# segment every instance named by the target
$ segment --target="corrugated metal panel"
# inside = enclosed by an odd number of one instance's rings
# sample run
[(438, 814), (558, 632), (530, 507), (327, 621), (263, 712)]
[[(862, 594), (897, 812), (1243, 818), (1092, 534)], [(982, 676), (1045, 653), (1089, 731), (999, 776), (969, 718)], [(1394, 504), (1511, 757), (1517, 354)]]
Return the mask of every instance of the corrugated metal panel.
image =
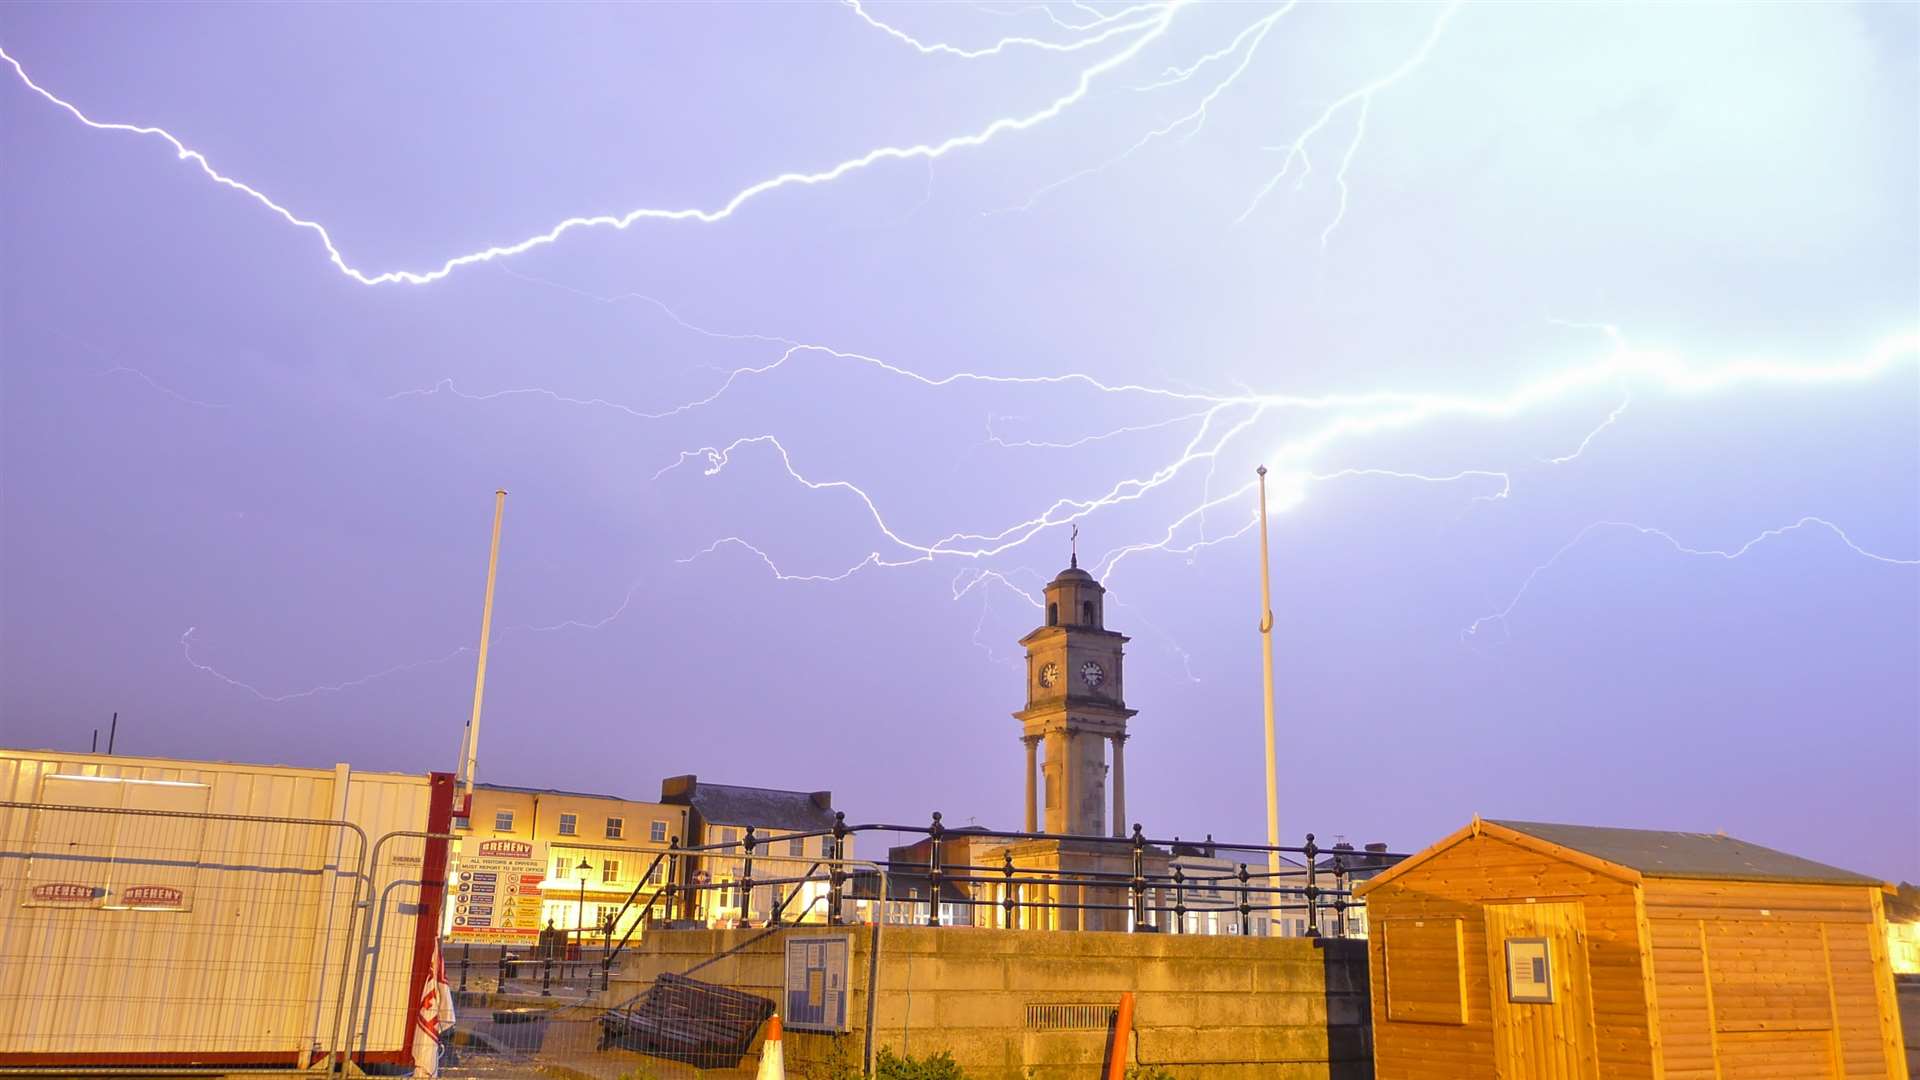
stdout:
[[(198, 856), (183, 865), (173, 858), (183, 820), (0, 808), (0, 1059), (18, 1055), (241, 1052), (295, 1056), (319, 1043), (331, 1045), (348, 965), (355, 876), (367, 871), (373, 843), (385, 833), (423, 828), (430, 794), (427, 777), (149, 758), (0, 750), (0, 801), (38, 803), (47, 777), (54, 774), (205, 785), (206, 814), (345, 821), (359, 827), (207, 818), (193, 823)], [(52, 819), (118, 828), (112, 859), (79, 858), (66, 865), (88, 867), (110, 861), (114, 874), (167, 873), (187, 886), (187, 910), (134, 910), (97, 906), (43, 906), (32, 889), (70, 871), (44, 843)], [(411, 960), (413, 924), (411, 908), (387, 910), (367, 1046), (375, 1051), (404, 1047), (406, 979)], [(422, 841), (389, 844), (381, 862), (417, 878)], [(150, 838), (172, 822), (166, 846)]]

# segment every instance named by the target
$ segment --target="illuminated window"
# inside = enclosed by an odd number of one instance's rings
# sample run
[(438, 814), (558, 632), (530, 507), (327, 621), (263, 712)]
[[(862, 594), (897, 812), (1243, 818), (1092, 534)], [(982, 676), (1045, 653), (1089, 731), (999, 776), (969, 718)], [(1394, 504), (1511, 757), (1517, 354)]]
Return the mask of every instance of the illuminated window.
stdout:
[(577, 815), (572, 813), (563, 813), (559, 815), (558, 828), (559, 835), (572, 836), (577, 834)]
[(512, 832), (514, 825), (514, 813), (510, 810), (501, 810), (496, 812), (494, 827), (496, 832)]
[(603, 862), (602, 882), (612, 882), (618, 880), (620, 867), (619, 861), (610, 860)]

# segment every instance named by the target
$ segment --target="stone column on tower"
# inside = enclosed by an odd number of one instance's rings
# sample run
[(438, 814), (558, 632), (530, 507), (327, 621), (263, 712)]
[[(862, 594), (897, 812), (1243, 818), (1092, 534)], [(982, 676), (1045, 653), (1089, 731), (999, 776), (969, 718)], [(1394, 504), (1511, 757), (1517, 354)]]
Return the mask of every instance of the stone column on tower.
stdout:
[(1037, 749), (1040, 739), (1036, 736), (1025, 736), (1023, 740), (1026, 752), (1025, 789), (1025, 820), (1024, 831), (1031, 833), (1038, 831), (1038, 819), (1036, 791)]
[(1124, 744), (1128, 737), (1125, 732), (1112, 734), (1113, 760), (1112, 771), (1113, 789), (1112, 836), (1123, 837), (1127, 835), (1124, 781)]

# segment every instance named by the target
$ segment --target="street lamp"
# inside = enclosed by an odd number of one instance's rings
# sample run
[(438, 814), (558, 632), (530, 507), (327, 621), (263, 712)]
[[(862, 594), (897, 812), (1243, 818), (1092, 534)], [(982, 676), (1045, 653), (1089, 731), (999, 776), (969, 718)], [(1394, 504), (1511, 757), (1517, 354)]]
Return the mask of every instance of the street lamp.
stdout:
[(591, 871), (591, 865), (583, 855), (579, 863), (574, 869), (579, 879), (579, 898), (575, 929), (576, 949), (583, 943), (584, 917), (584, 895), (587, 876)]

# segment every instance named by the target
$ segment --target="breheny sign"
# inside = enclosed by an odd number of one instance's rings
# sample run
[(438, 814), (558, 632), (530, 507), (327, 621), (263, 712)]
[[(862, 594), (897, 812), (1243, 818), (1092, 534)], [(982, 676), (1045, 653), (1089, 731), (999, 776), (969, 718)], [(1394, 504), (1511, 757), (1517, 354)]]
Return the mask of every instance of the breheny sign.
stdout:
[(513, 944), (536, 944), (541, 926), (542, 885), (546, 863), (545, 845), (509, 840), (490, 840), (477, 843), (473, 855), (459, 857), (452, 880), (452, 923), (447, 940), (454, 942)]

